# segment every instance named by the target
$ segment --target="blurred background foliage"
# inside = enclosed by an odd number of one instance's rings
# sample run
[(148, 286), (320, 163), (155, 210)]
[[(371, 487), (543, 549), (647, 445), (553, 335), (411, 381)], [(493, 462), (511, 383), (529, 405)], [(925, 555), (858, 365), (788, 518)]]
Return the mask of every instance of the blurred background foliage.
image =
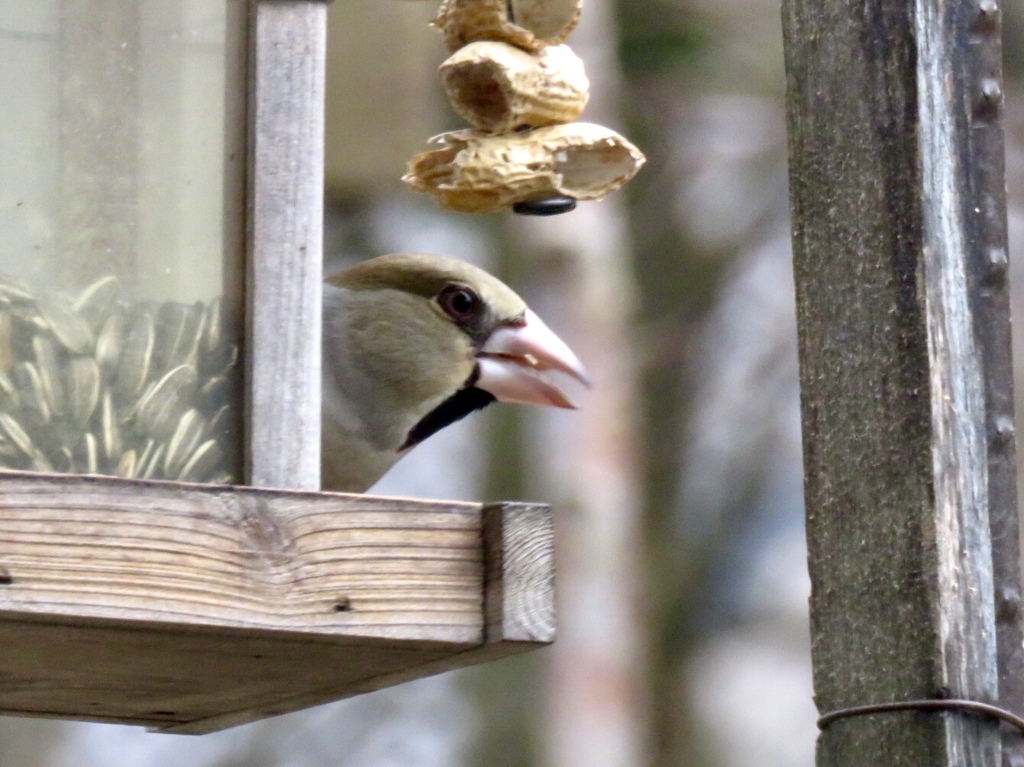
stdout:
[[(400, 186), (404, 164), (434, 134), (460, 126), (441, 93), (436, 68), (445, 55), (438, 35), (426, 27), (437, 4), (394, 0), (339, 0), (330, 6), (326, 240), (328, 269), (391, 250), (434, 250), (473, 260), (503, 275), (580, 352), (598, 384), (578, 415), (496, 407), (438, 435), (398, 467), (377, 490), (426, 497), (543, 499), (555, 503), (558, 527), (559, 641), (551, 649), (202, 738), (150, 735), (126, 727), (0, 720), (0, 767), (170, 767), (349, 766), (456, 767), (811, 766), (815, 736), (807, 629), (796, 344), (789, 245), (783, 67), (778, 3), (764, 0), (586, 0), (581, 28), (567, 41), (586, 61), (595, 96), (583, 118), (617, 127), (646, 152), (649, 163), (625, 191), (556, 220), (518, 220), (506, 214), (481, 218), (442, 213)], [(1024, 14), (1020, 0), (1005, 3), (1008, 168), (1012, 252), (1023, 233), (1024, 137), (1019, 80), (1024, 74)], [(1024, 277), (1016, 273), (1015, 306)]]

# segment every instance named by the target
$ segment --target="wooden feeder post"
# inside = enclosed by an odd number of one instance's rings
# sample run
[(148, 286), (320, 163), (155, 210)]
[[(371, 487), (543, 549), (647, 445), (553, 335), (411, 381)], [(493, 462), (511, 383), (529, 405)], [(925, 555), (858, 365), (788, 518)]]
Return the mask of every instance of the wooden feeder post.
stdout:
[(252, 172), (250, 186), (249, 272), (250, 296), (248, 311), (251, 342), (248, 373), (251, 423), (247, 453), (250, 483), (257, 486), (288, 487), (316, 490), (320, 488), (321, 327), (324, 146), (324, 80), (326, 49), (326, 2), (312, 0), (263, 0), (253, 3), (250, 131)]
[[(783, 10), (788, 91), (794, 258), (799, 327), (815, 693), (820, 714), (855, 706), (946, 697), (979, 701), (1024, 712), (1020, 575), (1016, 500), (1001, 106), (1000, 7), (994, 0), (866, 0), (785, 0)], [(818, 765), (1020, 765), (1024, 756), (1021, 736), (988, 717), (961, 712), (889, 712), (838, 719), (825, 727), (818, 744)]]
[(7, 0), (0, 8), (0, 58), (13, 74), (0, 84), (0, 144), (5, 147), (0, 195), (0, 493), (0, 713), (138, 724), (169, 732), (202, 733), (541, 646), (554, 638), (551, 510), (537, 505), (447, 503), (319, 492), (320, 350), (324, 104), (325, 8), (323, 0), (172, 0), (157, 4), (101, 0)]

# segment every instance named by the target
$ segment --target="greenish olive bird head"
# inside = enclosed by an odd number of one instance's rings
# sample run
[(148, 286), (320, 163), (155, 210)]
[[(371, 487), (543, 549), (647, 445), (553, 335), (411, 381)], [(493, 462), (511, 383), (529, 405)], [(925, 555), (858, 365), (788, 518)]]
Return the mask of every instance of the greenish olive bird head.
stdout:
[(577, 357), (526, 305), (518, 295), (498, 279), (475, 266), (446, 257), (416, 254), (394, 254), (371, 259), (329, 278), (324, 297), (324, 363), (323, 474), (324, 488), (359, 492), (369, 487), (405, 452), (441, 428), (496, 400), (570, 408), (576, 406), (547, 373), (557, 369), (586, 384), (586, 372)]

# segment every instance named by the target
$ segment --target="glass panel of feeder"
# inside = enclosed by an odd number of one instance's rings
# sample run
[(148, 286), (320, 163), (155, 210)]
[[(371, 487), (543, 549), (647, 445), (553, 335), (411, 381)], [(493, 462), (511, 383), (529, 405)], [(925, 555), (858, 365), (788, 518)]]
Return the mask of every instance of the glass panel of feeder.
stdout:
[(0, 7), (0, 238), (0, 467), (191, 481), (238, 481), (240, 469), (240, 367), (238, 363), (243, 280), (246, 0), (2, 0)]

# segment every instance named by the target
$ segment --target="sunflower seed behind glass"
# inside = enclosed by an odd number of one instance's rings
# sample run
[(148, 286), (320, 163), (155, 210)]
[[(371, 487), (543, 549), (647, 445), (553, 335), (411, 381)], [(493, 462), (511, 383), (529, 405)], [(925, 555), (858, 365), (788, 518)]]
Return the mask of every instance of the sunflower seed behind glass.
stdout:
[(15, 460), (23, 456), (23, 452), (8, 438), (4, 432), (0, 431), (0, 466), (7, 468), (11, 468)]
[(7, 375), (0, 373), (0, 409), (10, 412), (18, 410), (21, 406), (20, 397), (16, 387), (12, 381)]
[(83, 290), (72, 304), (72, 308), (89, 326), (94, 333), (98, 332), (116, 304), (120, 291), (120, 283), (117, 277), (113, 275), (108, 275), (97, 280)]
[(155, 336), (153, 359), (154, 371), (158, 375), (169, 369), (168, 361), (183, 332), (187, 314), (187, 307), (180, 303), (168, 301), (161, 304), (157, 309), (154, 320)]
[(200, 413), (194, 408), (185, 412), (168, 442), (163, 465), (165, 477), (176, 477), (202, 440), (206, 429), (206, 424)]
[(64, 414), (66, 401), (63, 381), (64, 377), (63, 355), (59, 355), (56, 345), (48, 336), (38, 335), (33, 340), (33, 346), (36, 369), (38, 370), (43, 393), (47, 400), (51, 413), (58, 416)]
[(67, 411), (74, 425), (80, 428), (84, 428), (91, 418), (99, 402), (101, 387), (101, 378), (99, 366), (94, 359), (87, 357), (75, 357), (68, 363), (67, 372), (66, 397), (68, 406)]
[(109, 377), (113, 377), (117, 370), (119, 359), (125, 344), (127, 332), (128, 319), (127, 314), (122, 307), (116, 307), (104, 323), (98, 335), (95, 353), (96, 360), (103, 372)]
[(146, 479), (155, 478), (159, 478), (158, 469), (162, 458), (166, 448), (166, 444), (159, 444), (149, 453), (148, 460), (145, 464), (140, 460), (137, 470), (137, 477)]
[(99, 445), (103, 456), (108, 463), (114, 460), (122, 451), (122, 436), (111, 394), (107, 390), (103, 395), (100, 410), (100, 434)]
[(66, 347), (77, 354), (85, 355), (93, 353), (95, 346), (95, 338), (91, 329), (84, 319), (77, 313), (63, 296), (57, 294), (42, 296), (38, 302), (39, 312), (56, 339)]
[(141, 477), (141, 472), (148, 464), (148, 462), (152, 453), (156, 448), (157, 444), (154, 439), (148, 439), (138, 456), (137, 464), (138, 468), (138, 473)]
[(35, 297), (25, 284), (13, 278), (4, 276), (0, 278), (0, 298), (8, 303), (35, 303)]
[(226, 377), (230, 376), (236, 366), (239, 356), (239, 347), (235, 344), (230, 344), (221, 348), (219, 358), (220, 362), (220, 366), (212, 371), (212, 374)]
[(220, 367), (215, 358), (216, 353), (221, 349), (224, 340), (223, 321), (223, 297), (216, 297), (207, 304), (205, 325), (199, 351), (201, 367), (206, 372)]
[(183, 320), (181, 332), (174, 347), (171, 351), (168, 361), (169, 368), (185, 364), (197, 368), (198, 352), (203, 336), (207, 319), (206, 306), (201, 302), (197, 302), (187, 308)]
[(224, 315), (224, 297), (218, 296), (208, 302), (206, 310), (207, 318), (203, 339), (202, 351), (207, 352), (212, 352), (220, 346), (223, 339)]
[(14, 368), (14, 380), (19, 392), (24, 411), (32, 416), (43, 424), (48, 424), (51, 417), (51, 410), (43, 386), (41, 377), (35, 365), (30, 362), (20, 362)]
[(7, 413), (0, 412), (0, 430), (10, 441), (15, 446), (26, 456), (31, 456), (35, 448), (31, 439), (19, 422), (12, 416)]
[(196, 387), (196, 373), (190, 366), (182, 365), (169, 371), (159, 380), (150, 385), (139, 400), (135, 417), (135, 421), (139, 430), (160, 439), (168, 437), (176, 427), (182, 413), (194, 399)]
[(144, 312), (136, 316), (125, 340), (118, 364), (115, 390), (123, 399), (131, 399), (141, 392), (150, 374), (154, 343), (154, 331), (153, 316)]
[(117, 277), (109, 275), (93, 282), (71, 299), (53, 291), (37, 299), (28, 288), (0, 279), (0, 372), (0, 412), (0, 466), (169, 478), (232, 480), (224, 460), (235, 461), (236, 416), (228, 401), (234, 392), (238, 347), (225, 340), (223, 299), (191, 304), (126, 301)]
[(136, 477), (137, 467), (136, 450), (129, 450), (122, 454), (113, 471), (114, 475), (121, 477), (130, 479)]
[(98, 474), (100, 465), (97, 446), (97, 441), (95, 437), (92, 433), (86, 433), (83, 440), (84, 462), (83, 473), (90, 474)]
[(48, 332), (42, 320), (36, 315), (39, 325), (34, 322), (32, 317), (13, 313), (9, 316), (9, 334), (8, 339), (11, 355), (14, 362), (29, 360), (33, 358), (34, 352), (32, 343), (37, 334)]
[(56, 455), (55, 466), (56, 470), (62, 473), (76, 473), (76, 465), (72, 450), (65, 445), (59, 447)]
[(232, 418), (232, 412), (229, 405), (222, 405), (214, 414), (208, 422), (205, 432), (205, 437), (215, 439), (219, 442), (223, 440), (230, 435), (233, 429)]
[(38, 450), (34, 450), (31, 457), (31, 468), (36, 471), (52, 473), (55, 472), (54, 467), (42, 452)]
[(230, 401), (230, 384), (228, 378), (222, 375), (209, 377), (197, 393), (197, 403), (208, 413), (215, 412)]
[(0, 304), (0, 369), (10, 369), (13, 365), (14, 359), (11, 347), (11, 335), (12, 331), (11, 327), (12, 317), (7, 308)]
[(189, 458), (176, 479), (183, 481), (200, 482), (211, 474), (217, 467), (223, 455), (215, 440), (208, 440), (200, 445)]

